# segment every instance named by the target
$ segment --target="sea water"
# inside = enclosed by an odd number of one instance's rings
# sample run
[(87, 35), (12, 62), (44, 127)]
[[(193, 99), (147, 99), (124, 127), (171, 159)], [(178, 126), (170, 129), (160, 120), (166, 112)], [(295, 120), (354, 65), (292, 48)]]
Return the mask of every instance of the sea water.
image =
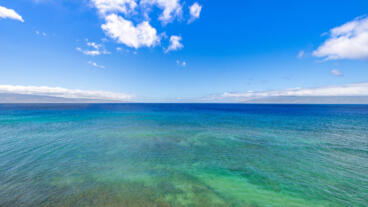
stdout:
[(368, 206), (368, 105), (257, 105), (235, 104), (6, 104), (0, 106), (0, 207), (42, 207), (46, 206), (59, 207), (170, 207), (221, 207), (276, 207), (293, 206), (297, 207), (332, 206)]

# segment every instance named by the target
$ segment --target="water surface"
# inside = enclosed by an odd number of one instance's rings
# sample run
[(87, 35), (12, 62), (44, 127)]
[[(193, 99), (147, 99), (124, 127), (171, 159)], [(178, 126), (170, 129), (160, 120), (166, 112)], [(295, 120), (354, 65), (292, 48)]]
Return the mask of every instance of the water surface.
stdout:
[(241, 207), (286, 206), (305, 207), (318, 206), (368, 206), (368, 105), (267, 105), (215, 104), (41, 104), (11, 105), (0, 105), (0, 206), (17, 206), (94, 207), (98, 206), (109, 207), (121, 206), (126, 207), (159, 207), (172, 206), (176, 207), (217, 206)]

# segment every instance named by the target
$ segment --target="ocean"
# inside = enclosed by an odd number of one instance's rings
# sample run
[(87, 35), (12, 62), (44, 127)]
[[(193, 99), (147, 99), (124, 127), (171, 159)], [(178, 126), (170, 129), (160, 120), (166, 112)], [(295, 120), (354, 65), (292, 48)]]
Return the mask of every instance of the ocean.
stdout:
[(0, 207), (47, 207), (185, 207), (311, 207), (368, 206), (368, 105), (268, 105), (246, 104), (1, 104), (0, 109)]

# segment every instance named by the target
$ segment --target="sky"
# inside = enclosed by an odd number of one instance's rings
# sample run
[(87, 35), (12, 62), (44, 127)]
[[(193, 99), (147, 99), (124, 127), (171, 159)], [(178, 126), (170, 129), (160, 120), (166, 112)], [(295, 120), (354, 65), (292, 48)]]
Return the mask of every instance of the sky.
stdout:
[(368, 1), (362, 0), (339, 1), (333, 0), (282, 0), (278, 1), (258, 0), (227, 1), (207, 0), (0, 0), (0, 92), (45, 95), (73, 98), (90, 98), (147, 102), (236, 102), (256, 97), (281, 96), (368, 96)]

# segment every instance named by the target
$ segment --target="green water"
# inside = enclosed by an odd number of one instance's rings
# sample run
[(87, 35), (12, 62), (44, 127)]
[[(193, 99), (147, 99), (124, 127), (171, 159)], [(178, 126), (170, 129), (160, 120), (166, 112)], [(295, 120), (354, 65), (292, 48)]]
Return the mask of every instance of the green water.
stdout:
[(110, 207), (121, 206), (125, 207), (176, 206), (180, 207), (211, 206), (247, 207), (280, 206), (310, 207), (315, 206), (368, 206), (368, 106), (340, 105), (315, 106), (311, 105), (232, 105), (134, 104), (104, 105), (0, 105), (0, 206), (28, 206), (93, 207), (97, 206)]

